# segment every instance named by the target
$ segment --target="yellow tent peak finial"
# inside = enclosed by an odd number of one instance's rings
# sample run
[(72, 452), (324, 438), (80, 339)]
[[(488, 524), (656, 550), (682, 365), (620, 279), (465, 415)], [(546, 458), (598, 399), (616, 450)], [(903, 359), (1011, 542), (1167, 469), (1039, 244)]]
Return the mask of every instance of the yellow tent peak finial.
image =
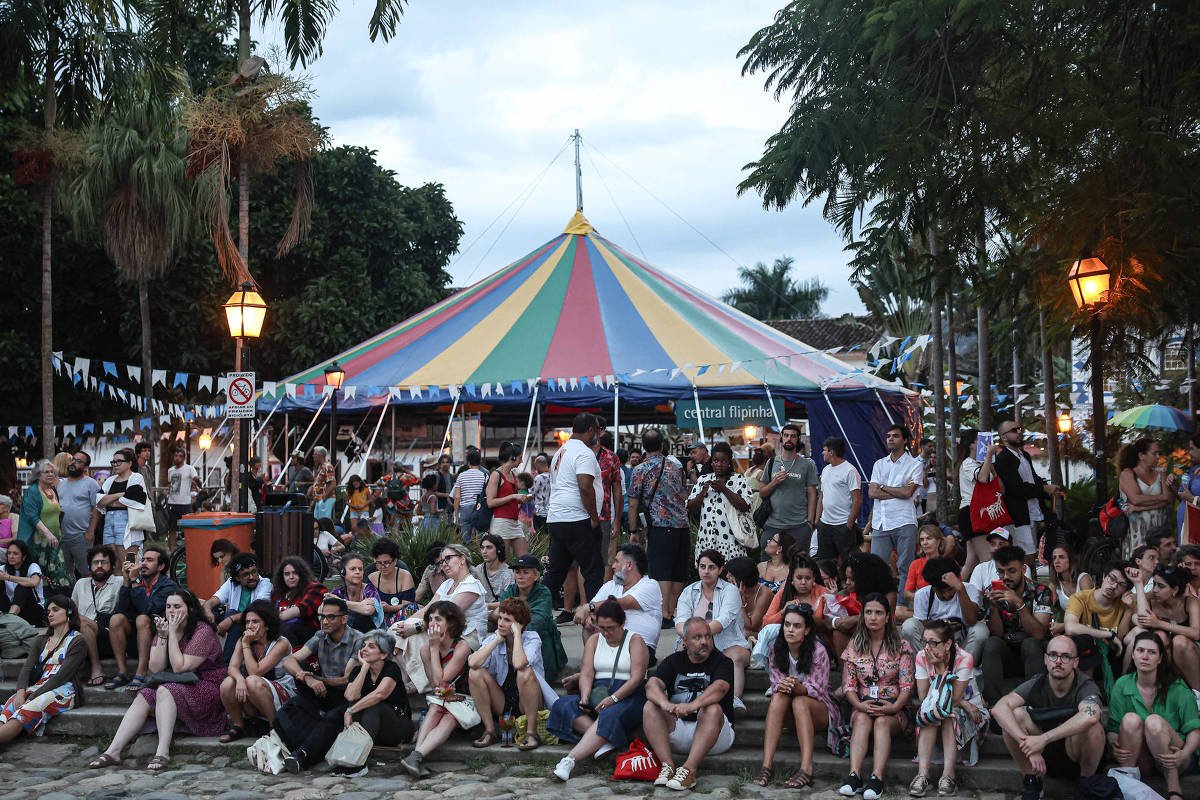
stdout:
[(580, 209), (576, 211), (564, 230), (564, 234), (588, 235), (596, 231)]

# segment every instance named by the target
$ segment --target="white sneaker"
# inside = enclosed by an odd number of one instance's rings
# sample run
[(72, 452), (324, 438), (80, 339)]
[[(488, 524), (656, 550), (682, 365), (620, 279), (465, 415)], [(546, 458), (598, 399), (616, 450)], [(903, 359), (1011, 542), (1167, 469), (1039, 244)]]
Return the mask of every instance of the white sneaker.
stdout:
[(594, 755), (594, 759), (598, 759), (615, 749), (610, 743), (606, 743), (600, 747)]
[(569, 756), (564, 756), (553, 770), (554, 775), (564, 782), (569, 780), (574, 767), (577, 761)]
[(666, 786), (674, 774), (675, 768), (667, 764), (663, 764), (660, 770), (660, 772), (653, 785), (657, 787), (662, 786)]

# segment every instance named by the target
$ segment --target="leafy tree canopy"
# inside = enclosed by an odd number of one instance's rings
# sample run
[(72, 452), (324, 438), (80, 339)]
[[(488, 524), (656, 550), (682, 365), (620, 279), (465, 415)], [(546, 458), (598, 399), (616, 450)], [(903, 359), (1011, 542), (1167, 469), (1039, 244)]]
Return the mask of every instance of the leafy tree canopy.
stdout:
[(739, 275), (742, 285), (725, 293), (722, 299), (744, 313), (760, 320), (783, 319), (812, 319), (820, 316), (820, 305), (828, 296), (830, 290), (817, 279), (795, 282), (790, 275), (794, 260), (790, 257), (780, 257), (769, 267), (763, 262), (756, 263), (753, 267), (739, 267)]

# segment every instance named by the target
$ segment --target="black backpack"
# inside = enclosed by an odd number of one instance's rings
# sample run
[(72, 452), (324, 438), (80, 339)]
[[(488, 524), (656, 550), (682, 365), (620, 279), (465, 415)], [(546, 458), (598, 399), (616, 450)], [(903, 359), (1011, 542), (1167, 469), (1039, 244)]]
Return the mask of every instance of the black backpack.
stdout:
[(1076, 784), (1074, 796), (1075, 800), (1124, 800), (1124, 796), (1116, 779), (1107, 775), (1097, 774), (1080, 778)]

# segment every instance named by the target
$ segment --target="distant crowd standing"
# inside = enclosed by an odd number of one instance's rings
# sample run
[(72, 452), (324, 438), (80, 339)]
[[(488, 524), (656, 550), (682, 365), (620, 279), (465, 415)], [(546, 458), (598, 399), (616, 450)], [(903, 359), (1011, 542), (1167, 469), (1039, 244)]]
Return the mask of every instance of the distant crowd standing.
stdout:
[[(1000, 734), (1023, 780), (1023, 800), (1041, 798), (1045, 775), (1097, 781), (1106, 758), (1136, 780), (1158, 773), (1173, 800), (1200, 753), (1200, 546), (1181, 545), (1174, 503), (1197, 503), (1200, 479), (1176, 482), (1158, 470), (1158, 444), (1145, 438), (1125, 446), (1117, 460), (1124, 527), (1119, 556), (1088, 575), (1070, 544), (1045, 525), (1048, 503), (1063, 490), (1037, 475), (1016, 422), (1001, 422), (994, 447), (976, 453), (976, 431), (962, 433), (954, 470), (964, 502), (953, 527), (929, 517), (933, 454), (899, 424), (882, 431), (888, 453), (861, 474), (838, 436), (822, 442), (823, 470), (806, 456), (798, 427), (783, 425), (777, 447), (756, 448), (743, 475), (728, 444), (698, 445), (685, 463), (671, 455), (661, 430), (645, 430), (639, 451), (614, 450), (601, 418), (583, 412), (558, 452), (533, 458), (533, 473), (518, 472), (526, 454), (506, 442), (492, 471), (474, 449), (456, 477), (447, 457), (421, 479), (400, 463), (372, 487), (354, 475), (347, 481), (345, 530), (334, 523), (336, 475), (326, 453), (315, 447), (311, 470), (298, 452), (282, 479), (313, 503), (315, 546), (338, 560), (341, 579), (330, 591), (299, 556), (271, 566), (219, 539), (210, 553), (227, 578), (213, 597), (197, 597), (169, 577), (167, 550), (145, 540), (148, 485), (134, 450), (118, 450), (103, 486), (89, 477), (87, 454), (39, 464), (15, 516), (11, 498), (0, 497), (7, 560), (0, 574), (0, 649), (14, 643), (27, 657), (14, 693), (0, 709), (0, 743), (43, 732), (48, 721), (83, 704), (86, 688), (129, 689), (133, 702), (93, 768), (118, 765), (133, 738), (152, 727), (158, 740), (150, 771), (169, 765), (174, 733), (277, 741), (286, 769), (299, 773), (329, 758), (337, 775), (362, 775), (367, 767), (343, 756), (355, 744), (412, 745), (399, 764), (414, 777), (427, 776), (429, 758), (460, 729), (481, 749), (498, 745), (516, 725), (519, 749), (536, 750), (551, 735), (571, 746), (552, 772), (567, 781), (580, 760), (628, 748), (640, 732), (658, 764), (654, 785), (682, 791), (695, 787), (706, 758), (735, 746), (748, 669), (766, 670), (770, 684), (757, 786), (771, 786), (787, 731), (798, 747), (784, 787), (813, 787), (817, 736), (849, 765), (838, 794), (880, 799), (894, 741), (915, 740), (917, 773), (907, 790), (911, 797), (956, 795), (959, 766), (976, 764), (989, 729)], [(456, 523), (461, 540), (431, 544), (425, 569), (414, 575), (395, 540), (373, 527), (384, 513), (437, 531)], [(584, 638), (583, 660), (570, 675), (558, 625), (576, 623)], [(176, 458), (171, 490), (181, 501), (197, 478)], [(549, 542), (547, 563), (529, 553), (530, 536), (544, 530)], [(988, 524), (973, 499), (1004, 510), (1007, 524)], [(423, 693), (427, 711), (416, 719), (409, 698)], [(100, 660), (110, 655), (117, 672), (104, 676)], [(1200, 465), (1200, 436), (1189, 449)]]

